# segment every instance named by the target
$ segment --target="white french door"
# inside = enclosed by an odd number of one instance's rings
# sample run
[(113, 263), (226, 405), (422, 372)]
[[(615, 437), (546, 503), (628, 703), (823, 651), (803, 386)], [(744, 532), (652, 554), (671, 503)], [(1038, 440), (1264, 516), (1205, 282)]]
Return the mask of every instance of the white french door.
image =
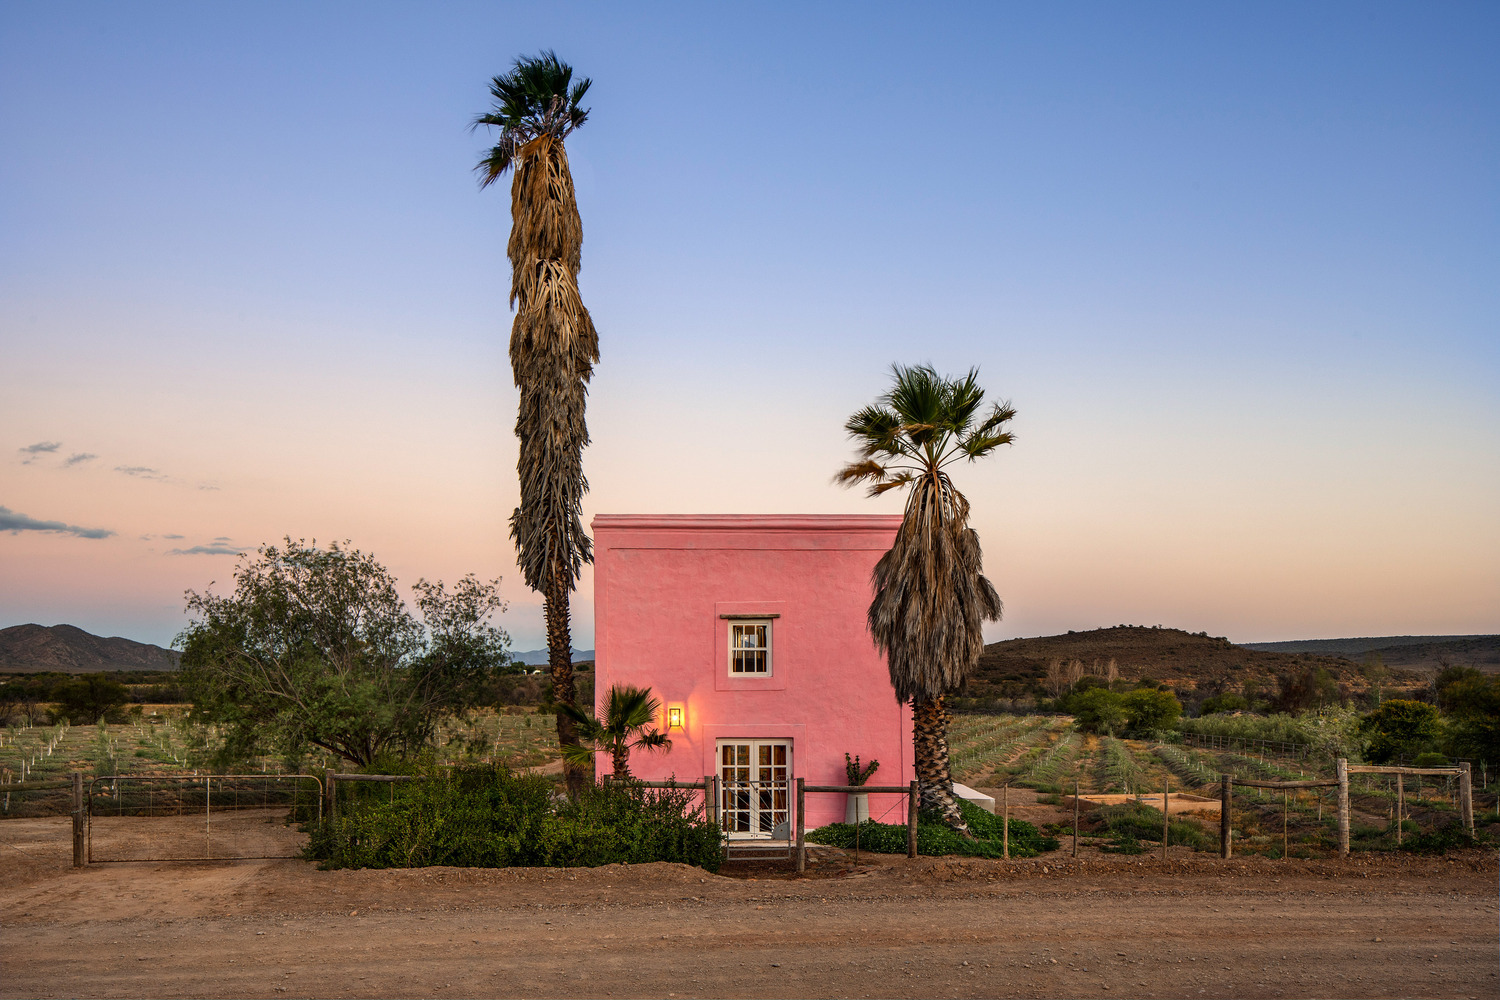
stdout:
[(790, 840), (790, 817), (791, 742), (786, 740), (719, 740), (718, 747), (720, 774), (720, 812), (722, 828), (730, 838)]

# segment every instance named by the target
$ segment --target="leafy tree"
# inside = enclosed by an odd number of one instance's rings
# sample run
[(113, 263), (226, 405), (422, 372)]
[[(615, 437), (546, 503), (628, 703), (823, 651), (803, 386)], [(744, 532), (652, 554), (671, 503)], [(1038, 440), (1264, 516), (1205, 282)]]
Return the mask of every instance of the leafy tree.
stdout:
[(53, 686), (52, 697), (58, 704), (60, 714), (78, 724), (91, 724), (114, 716), (129, 699), (128, 689), (122, 683), (103, 674), (90, 674), (71, 678)]
[[(536, 57), (519, 57), (510, 72), (491, 79), (492, 108), (472, 124), (499, 129), (498, 141), (476, 165), (484, 188), (513, 168), (511, 199), (513, 224), (507, 251), (512, 265), (511, 304), (516, 308), (509, 348), (514, 380), (521, 393), (515, 431), (519, 441), (520, 504), (511, 516), (510, 529), (526, 584), (543, 595), (554, 700), (561, 705), (575, 705), (571, 647), (570, 598), (583, 564), (592, 561), (592, 546), (581, 520), (582, 498), (588, 487), (582, 469), (582, 450), (590, 441), (585, 419), (587, 383), (599, 358), (597, 333), (577, 287), (583, 232), (563, 140), (586, 122), (589, 112), (580, 105), (591, 84), (587, 78), (574, 83), (571, 68), (549, 50)], [(560, 745), (576, 744), (575, 717), (560, 711), (556, 717)], [(575, 795), (585, 782), (585, 772), (577, 762), (564, 762), (569, 791)]]
[(1085, 732), (1112, 735), (1124, 731), (1129, 726), (1130, 718), (1126, 709), (1125, 696), (1102, 687), (1093, 687), (1073, 696), (1069, 702), (1069, 709), (1074, 716), (1076, 725)]
[(1490, 677), (1470, 668), (1453, 668), (1456, 672), (1439, 689), (1440, 704), (1449, 715), (1449, 730), (1445, 745), (1453, 756), (1476, 759), (1487, 762), (1500, 762), (1500, 677)]
[(1362, 729), (1369, 739), (1367, 754), (1370, 760), (1376, 763), (1384, 763), (1402, 756), (1410, 756), (1433, 749), (1440, 735), (1440, 720), (1438, 711), (1434, 706), (1412, 700), (1392, 699), (1384, 702), (1380, 708), (1366, 716), (1362, 724)]
[(1166, 730), (1174, 728), (1182, 713), (1182, 706), (1178, 699), (1170, 692), (1152, 689), (1137, 689), (1123, 695), (1122, 706), (1126, 714), (1128, 729), (1137, 732), (1146, 732), (1154, 730)]
[(427, 744), (441, 718), (467, 708), (492, 672), (504, 662), (508, 637), (488, 619), (503, 608), (494, 584), (466, 575), (450, 593), (442, 584), (420, 580), (414, 587), (419, 619), (399, 596), (395, 580), (372, 556), (334, 543), (326, 549), (287, 539), (284, 547), (262, 546), (255, 558), (241, 557), (232, 597), (187, 592), (187, 606), (194, 619), (178, 637), (184, 679), (199, 717), (224, 726), (223, 760), (272, 749), (296, 757), (310, 744), (363, 767), (382, 754)]
[(866, 482), (871, 498), (895, 489), (908, 490), (903, 520), (891, 549), (879, 561), (873, 573), (875, 594), (867, 620), (876, 645), (885, 653), (897, 699), (912, 703), (915, 764), (923, 807), (937, 811), (954, 830), (967, 830), (954, 794), (948, 759), (947, 732), (951, 716), (942, 700), (971, 676), (983, 647), (982, 621), (1000, 619), (1003, 604), (982, 570), (982, 554), (977, 534), (968, 524), (969, 504), (945, 471), (957, 461), (977, 461), (1014, 440), (1004, 428), (1016, 413), (1008, 404), (994, 404), (985, 412), (976, 368), (957, 380), (943, 377), (929, 366), (894, 366), (892, 388), (875, 403), (855, 413), (844, 426), (859, 447), (859, 457), (835, 476), (844, 485)]
[(629, 756), (633, 749), (670, 750), (671, 741), (666, 734), (651, 727), (661, 709), (660, 701), (652, 696), (649, 688), (644, 689), (631, 686), (611, 686), (606, 695), (604, 715), (600, 718), (591, 716), (572, 705), (558, 704), (558, 714), (568, 714), (576, 728), (577, 742), (562, 745), (563, 760), (581, 767), (592, 767), (594, 753), (607, 752), (611, 755), (614, 780), (630, 779)]

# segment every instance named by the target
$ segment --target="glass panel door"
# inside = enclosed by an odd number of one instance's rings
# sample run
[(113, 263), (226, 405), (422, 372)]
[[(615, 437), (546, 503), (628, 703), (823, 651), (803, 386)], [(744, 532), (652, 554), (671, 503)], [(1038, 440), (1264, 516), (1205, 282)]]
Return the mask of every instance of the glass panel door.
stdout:
[(790, 839), (790, 740), (747, 740), (743, 741), (721, 741), (719, 745), (721, 822), (723, 830), (733, 838)]

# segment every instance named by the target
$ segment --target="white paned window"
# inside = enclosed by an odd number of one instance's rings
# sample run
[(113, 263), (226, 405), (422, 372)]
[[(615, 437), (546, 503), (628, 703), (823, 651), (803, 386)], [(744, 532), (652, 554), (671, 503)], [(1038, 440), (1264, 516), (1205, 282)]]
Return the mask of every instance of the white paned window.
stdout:
[(720, 811), (722, 828), (732, 838), (790, 839), (791, 743), (784, 740), (757, 740), (733, 741), (725, 740), (718, 743), (720, 771)]
[(729, 629), (730, 653), (729, 668), (731, 675), (748, 675), (767, 676), (771, 674), (771, 647), (772, 625), (769, 620), (754, 621), (731, 621)]

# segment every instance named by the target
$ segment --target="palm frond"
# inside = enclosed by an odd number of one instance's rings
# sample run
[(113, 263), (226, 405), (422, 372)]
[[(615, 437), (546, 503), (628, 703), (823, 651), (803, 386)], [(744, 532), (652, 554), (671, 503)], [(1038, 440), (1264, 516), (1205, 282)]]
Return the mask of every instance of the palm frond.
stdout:
[(480, 187), (487, 187), (509, 169), (530, 143), (544, 135), (561, 141), (587, 121), (589, 111), (579, 105), (592, 83), (588, 78), (572, 83), (572, 68), (560, 60), (553, 51), (547, 50), (534, 57), (518, 57), (509, 73), (492, 78), (489, 91), (495, 103), (490, 111), (475, 117), (469, 128), (490, 127), (500, 129), (499, 141), (483, 155), (475, 169), (480, 175)]

